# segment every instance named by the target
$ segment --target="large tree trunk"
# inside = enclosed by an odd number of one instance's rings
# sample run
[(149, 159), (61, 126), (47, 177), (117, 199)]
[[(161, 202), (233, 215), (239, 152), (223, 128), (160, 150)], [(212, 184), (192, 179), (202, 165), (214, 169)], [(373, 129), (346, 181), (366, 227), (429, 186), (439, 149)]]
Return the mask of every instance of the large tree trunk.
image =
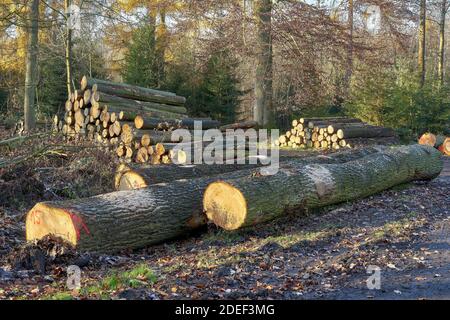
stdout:
[(344, 82), (345, 87), (344, 90), (345, 94), (344, 94), (347, 99), (350, 91), (351, 80), (353, 72), (353, 43), (354, 21), (354, 9), (353, 0), (349, 0), (348, 5), (348, 38), (347, 57), (347, 61), (345, 77)]
[(440, 153), (432, 147), (417, 145), (394, 148), (342, 164), (326, 164), (294, 165), (286, 169), (282, 168), (276, 175), (236, 179), (223, 179), (208, 186), (205, 192), (203, 202), (205, 211), (209, 220), (225, 230), (233, 230), (267, 221), (283, 215), (292, 210), (307, 210), (365, 197), (390, 188), (396, 185), (416, 180), (425, 180), (432, 179), (438, 176), (443, 167)]
[(158, 36), (156, 39), (156, 53), (158, 56), (158, 87), (160, 88), (164, 85), (165, 79), (165, 55), (167, 44), (167, 35), (166, 16), (166, 12), (164, 7), (159, 10), (160, 22), (158, 29)]
[(29, 131), (35, 128), (36, 123), (35, 108), (35, 99), (37, 80), (38, 39), (38, 34), (39, 4), (39, 0), (32, 0), (29, 15), (30, 25), (28, 31), (28, 45), (26, 61), (25, 87), (24, 100), (24, 122), (25, 130)]
[(71, 89), (72, 85), (72, 27), (69, 22), (70, 22), (70, 0), (65, 0), (64, 5), (65, 5), (66, 23), (66, 30), (65, 53), (66, 75), (66, 84), (67, 88), (68, 96), (70, 96), (72, 91)]
[(272, 0), (257, 0), (255, 3), (255, 10), (257, 30), (257, 40), (256, 57), (257, 61), (255, 85), (255, 95), (254, 120), (258, 122), (261, 125), (265, 125), (269, 122), (269, 117), (272, 107), (272, 40), (271, 31), (272, 9)]
[(425, 78), (426, 70), (425, 61), (426, 39), (426, 0), (420, 0), (420, 17), (418, 37), (419, 37), (418, 58), (418, 65), (420, 81), (420, 85), (422, 88), (425, 83)]
[(444, 81), (444, 76), (445, 44), (445, 24), (447, 8), (447, 0), (442, 0), (441, 7), (440, 25), (440, 29), (439, 40), (440, 40), (439, 47), (439, 60), (438, 67), (439, 79), (441, 86), (443, 85)]
[[(194, 230), (204, 225), (206, 221), (202, 209), (202, 199), (205, 188), (210, 184), (220, 179), (236, 179), (244, 177), (249, 180), (258, 173), (253, 169), (247, 169), (220, 175), (153, 185), (143, 189), (127, 191), (120, 191), (88, 198), (66, 201), (44, 202), (36, 204), (28, 213), (26, 219), (26, 239), (29, 241), (42, 238), (50, 234), (58, 236), (83, 250), (107, 252), (139, 248), (154, 244), (185, 235)], [(368, 148), (324, 156), (307, 158), (294, 162), (305, 164), (313, 162), (326, 163), (339, 163), (355, 159), (364, 155), (378, 153), (378, 148)], [(286, 161), (286, 166), (291, 167), (293, 162)], [(279, 184), (278, 189), (285, 184)]]
[(186, 101), (185, 97), (177, 96), (172, 93), (136, 86), (123, 83), (117, 83), (109, 81), (91, 78), (84, 76), (81, 82), (81, 89), (90, 88), (96, 84), (97, 91), (125, 98), (144, 101), (161, 103), (171, 105), (183, 105)]
[(139, 166), (133, 165), (126, 167), (120, 166), (115, 177), (115, 186), (118, 191), (130, 190), (144, 188), (150, 185), (184, 179), (191, 179), (205, 176), (209, 176), (242, 170), (255, 168), (262, 165), (260, 164), (215, 164), (211, 165), (205, 164), (199, 164), (195, 165), (188, 165), (184, 166), (174, 165), (155, 165)]

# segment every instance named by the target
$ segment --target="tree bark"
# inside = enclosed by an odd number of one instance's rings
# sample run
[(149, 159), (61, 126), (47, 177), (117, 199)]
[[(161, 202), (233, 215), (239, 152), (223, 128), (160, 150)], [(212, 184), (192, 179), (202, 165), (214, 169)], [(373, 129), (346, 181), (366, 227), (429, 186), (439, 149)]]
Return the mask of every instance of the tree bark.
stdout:
[(358, 126), (355, 125), (351, 126), (340, 126), (336, 132), (339, 139), (363, 138), (387, 137), (391, 137), (395, 136), (395, 131), (390, 128), (371, 126), (366, 125), (364, 126)]
[(66, 33), (65, 52), (66, 74), (66, 84), (67, 88), (68, 96), (70, 96), (72, 91), (71, 89), (72, 85), (72, 31), (71, 27), (69, 23), (70, 19), (70, 4), (71, 0), (65, 0), (64, 5), (65, 5), (66, 23)]
[[(245, 177), (249, 180), (256, 172), (252, 169), (226, 173), (219, 176), (204, 177), (188, 180), (174, 181), (167, 183), (153, 185), (143, 189), (127, 191), (120, 191), (88, 198), (66, 201), (42, 202), (35, 205), (28, 213), (26, 219), (26, 241), (42, 238), (50, 234), (60, 237), (82, 250), (102, 252), (115, 252), (125, 249), (136, 249), (186, 235), (204, 225), (206, 221), (202, 209), (202, 197), (206, 187), (220, 178), (227, 179), (235, 179)], [(317, 161), (328, 163), (347, 161), (366, 154), (377, 153), (376, 148), (361, 150), (307, 159), (303, 159), (303, 163), (310, 161)]]
[(440, 26), (439, 41), (440, 39), (439, 46), (439, 57), (438, 68), (439, 80), (441, 87), (444, 83), (444, 76), (445, 44), (445, 27), (447, 8), (447, 0), (442, 0), (441, 7)]
[(186, 114), (188, 110), (184, 107), (151, 102), (147, 102), (134, 100), (112, 95), (97, 91), (95, 94), (93, 94), (91, 99), (99, 103), (104, 103), (110, 105), (119, 105), (125, 108), (132, 108), (136, 110), (148, 111), (157, 110), (174, 113)]
[(27, 131), (34, 129), (36, 125), (35, 104), (35, 98), (37, 82), (38, 62), (38, 32), (39, 22), (38, 24), (39, 16), (39, 0), (32, 0), (29, 15), (30, 24), (28, 32), (28, 47), (26, 61), (25, 87), (24, 100), (24, 129)]
[(256, 121), (250, 120), (249, 121), (245, 121), (221, 126), (220, 129), (222, 131), (230, 130), (243, 129), (247, 129), (254, 128), (258, 126), (258, 124)]
[(420, 20), (418, 36), (419, 36), (418, 59), (418, 65), (420, 81), (420, 86), (423, 87), (425, 83), (426, 69), (425, 61), (426, 39), (426, 0), (420, 0)]
[(123, 83), (119, 83), (91, 78), (84, 76), (81, 83), (81, 89), (90, 88), (95, 84), (97, 85), (97, 89), (98, 91), (117, 96), (130, 99), (161, 103), (171, 105), (183, 105), (186, 101), (185, 97), (177, 96), (172, 93), (136, 86)]
[(255, 9), (257, 33), (256, 63), (255, 94), (254, 119), (259, 125), (265, 125), (269, 122), (269, 117), (272, 107), (272, 35), (271, 37), (272, 4), (272, 0), (257, 0), (255, 3)]
[(293, 211), (299, 212), (365, 197), (390, 188), (396, 185), (416, 180), (428, 180), (437, 177), (443, 168), (440, 153), (430, 146), (413, 145), (389, 149), (384, 151), (342, 164), (311, 164), (305, 166), (299, 163), (286, 169), (282, 168), (275, 176), (256, 176), (251, 178), (229, 179), (223, 179), (215, 182), (208, 186), (204, 194), (203, 202), (205, 211), (209, 220), (221, 228), (228, 230), (234, 230), (274, 219)]
[(353, 74), (353, 43), (354, 21), (354, 7), (353, 0), (349, 0), (348, 3), (348, 38), (347, 59), (347, 63), (345, 77), (344, 82), (346, 87), (344, 89), (345, 97), (348, 98), (350, 90), (352, 74)]

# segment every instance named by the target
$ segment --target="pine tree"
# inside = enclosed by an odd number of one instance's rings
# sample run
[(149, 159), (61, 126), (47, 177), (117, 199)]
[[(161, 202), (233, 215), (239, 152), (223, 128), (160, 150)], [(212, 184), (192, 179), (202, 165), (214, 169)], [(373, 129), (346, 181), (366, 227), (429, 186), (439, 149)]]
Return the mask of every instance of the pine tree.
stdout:
[(126, 56), (123, 72), (124, 80), (127, 83), (133, 84), (145, 87), (157, 88), (162, 86), (158, 83), (159, 78), (159, 74), (158, 66), (159, 66), (154, 35), (154, 27), (150, 25), (146, 25), (141, 27), (134, 32), (132, 39), (132, 43)]

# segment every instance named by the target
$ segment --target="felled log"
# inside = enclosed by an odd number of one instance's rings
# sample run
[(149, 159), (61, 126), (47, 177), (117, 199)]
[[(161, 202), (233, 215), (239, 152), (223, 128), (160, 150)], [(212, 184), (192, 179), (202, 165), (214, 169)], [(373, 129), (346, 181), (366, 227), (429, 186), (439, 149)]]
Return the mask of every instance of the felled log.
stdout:
[(171, 165), (167, 166), (159, 165), (154, 165), (138, 166), (130, 164), (128, 167), (119, 166), (115, 176), (116, 185), (115, 183), (116, 190), (130, 190), (144, 188), (153, 184), (164, 183), (176, 180), (197, 178), (199, 177), (208, 176), (241, 170), (255, 168), (261, 165), (259, 164), (227, 164), (219, 165), (215, 164), (211, 165), (203, 164), (181, 166), (179, 165)]
[(343, 127), (336, 132), (338, 139), (364, 138), (387, 137), (395, 136), (395, 131), (391, 128), (371, 126), (365, 125), (360, 126), (349, 126)]
[(362, 147), (374, 145), (388, 145), (399, 144), (401, 140), (397, 137), (380, 137), (378, 138), (359, 138), (343, 139), (339, 140), (339, 145), (342, 147), (348, 146), (353, 147)]
[(444, 139), (443, 143), (438, 146), (438, 150), (445, 155), (450, 156), (450, 138), (448, 137)]
[(302, 124), (306, 124), (309, 122), (326, 122), (324, 121), (331, 123), (331, 122), (350, 123), (358, 123), (362, 122), (360, 119), (343, 117), (308, 117), (306, 118), (301, 118), (297, 121)]
[(412, 145), (393, 148), (342, 164), (310, 164), (305, 166), (300, 162), (294, 163), (288, 168), (281, 168), (277, 174), (270, 176), (258, 176), (236, 179), (221, 179), (208, 186), (204, 194), (203, 203), (204, 210), (209, 220), (218, 226), (227, 230), (233, 230), (271, 220), (295, 209), (299, 211), (312, 209), (368, 196), (387, 189), (399, 184), (415, 180), (428, 180), (437, 177), (440, 173), (443, 167), (439, 152), (432, 147), (420, 145)]
[(181, 138), (173, 138), (172, 135), (172, 131), (166, 131), (144, 130), (137, 130), (135, 134), (135, 138), (141, 139), (144, 135), (148, 135), (150, 138), (150, 145), (155, 145), (158, 143), (177, 143), (182, 141)]
[(419, 138), (418, 143), (422, 145), (427, 145), (432, 146), (434, 147), (436, 143), (436, 137), (434, 134), (430, 133), (425, 133)]
[[(105, 252), (114, 252), (125, 249), (136, 249), (186, 235), (204, 225), (206, 221), (202, 209), (202, 201), (203, 193), (208, 185), (217, 180), (218, 176), (206, 176), (194, 179), (182, 180), (153, 185), (139, 190), (120, 191), (88, 198), (65, 201), (43, 202), (36, 204), (28, 213), (26, 219), (26, 240), (30, 241), (42, 238), (50, 234), (60, 237), (82, 250)], [(375, 148), (325, 157), (318, 157), (313, 161), (342, 161), (364, 154), (377, 152)], [(255, 173), (253, 169), (225, 173), (222, 177), (229, 179), (234, 179), (253, 176)]]
[(136, 116), (134, 120), (134, 124), (137, 129), (158, 129), (160, 130), (174, 128), (178, 128), (179, 126), (180, 121), (175, 119), (164, 119), (146, 117), (139, 115), (137, 116)]
[(95, 84), (97, 88), (97, 91), (99, 91), (118, 96), (137, 100), (157, 102), (173, 105), (183, 105), (186, 101), (185, 97), (178, 96), (173, 93), (157, 90), (121, 83), (117, 83), (109, 81), (91, 78), (84, 76), (81, 82), (81, 89), (91, 88)]
[(255, 121), (251, 120), (249, 121), (239, 122), (231, 124), (221, 126), (220, 129), (221, 131), (230, 130), (243, 129), (247, 129), (254, 128), (258, 126), (258, 123)]
[(182, 128), (190, 129), (194, 129), (194, 123), (197, 122), (201, 122), (202, 126), (202, 130), (217, 128), (220, 126), (220, 122), (216, 120), (207, 119), (203, 119), (185, 118), (180, 121), (179, 127)]
[(125, 107), (121, 105), (111, 104), (107, 104), (99, 103), (100, 107), (106, 106), (109, 111), (114, 112), (118, 114), (122, 112), (122, 120), (130, 121), (134, 121), (134, 120), (138, 115), (146, 117), (158, 118), (167, 119), (182, 119), (188, 116), (185, 114), (169, 112), (150, 108), (143, 111), (139, 108), (139, 109)]
[(187, 114), (187, 109), (182, 106), (176, 106), (144, 101), (133, 100), (97, 91), (96, 93), (92, 95), (92, 101), (109, 105), (113, 105), (120, 106), (125, 109), (128, 109), (144, 111), (151, 111), (155, 110), (168, 112), (180, 114)]

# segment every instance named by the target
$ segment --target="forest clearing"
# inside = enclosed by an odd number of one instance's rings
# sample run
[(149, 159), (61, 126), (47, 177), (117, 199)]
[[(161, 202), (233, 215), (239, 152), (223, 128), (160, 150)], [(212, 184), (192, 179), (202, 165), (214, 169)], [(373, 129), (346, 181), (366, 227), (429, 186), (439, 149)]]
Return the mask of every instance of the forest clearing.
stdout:
[(0, 300), (357, 300), (450, 299), (450, 97), (448, 87), (445, 30), (448, 1), (307, 1), (246, 0), (242, 1), (162, 1), (92, 0), (86, 1), (0, 0), (0, 275)]

